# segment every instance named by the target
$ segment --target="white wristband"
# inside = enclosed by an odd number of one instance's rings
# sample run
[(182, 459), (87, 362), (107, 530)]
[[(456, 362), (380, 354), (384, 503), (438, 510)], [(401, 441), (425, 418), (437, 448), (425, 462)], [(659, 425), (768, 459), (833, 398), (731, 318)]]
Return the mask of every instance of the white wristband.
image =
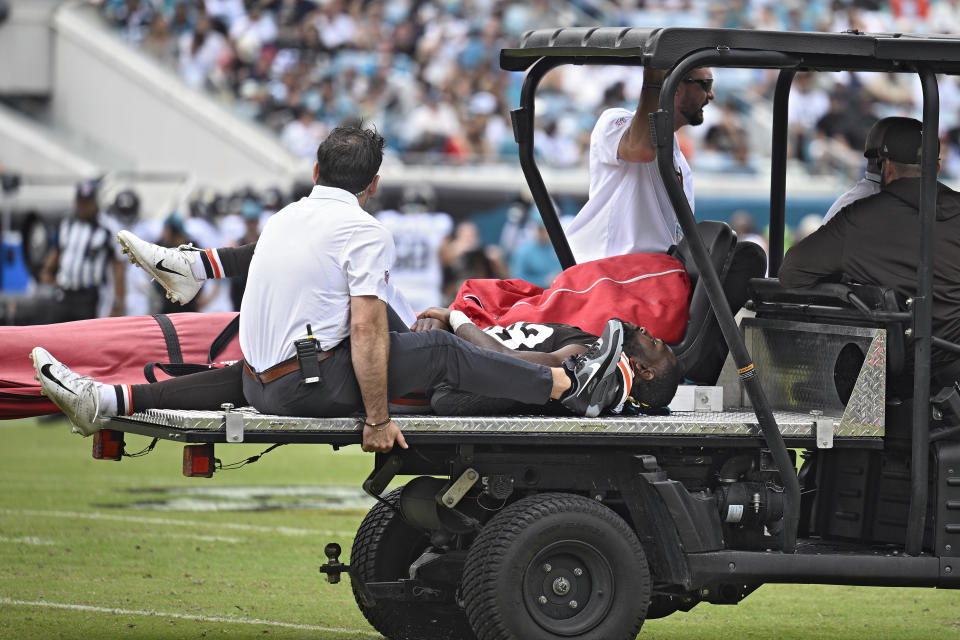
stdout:
[(456, 333), (459, 328), (465, 324), (474, 324), (464, 312), (458, 310), (454, 310), (450, 312), (449, 323), (453, 332)]

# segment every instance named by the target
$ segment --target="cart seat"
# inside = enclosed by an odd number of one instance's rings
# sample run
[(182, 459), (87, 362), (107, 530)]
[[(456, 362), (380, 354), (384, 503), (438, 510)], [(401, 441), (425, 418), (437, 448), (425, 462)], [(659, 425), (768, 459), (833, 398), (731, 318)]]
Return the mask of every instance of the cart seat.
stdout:
[[(711, 385), (715, 383), (727, 354), (728, 348), (708, 298), (705, 284), (700, 277), (700, 272), (693, 258), (688, 242), (684, 239), (669, 252), (685, 264), (691, 283), (689, 320), (683, 339), (672, 347), (688, 380), (698, 384)], [(738, 243), (736, 234), (726, 223), (719, 221), (703, 221), (698, 223), (697, 228), (724, 289), (729, 304), (735, 313), (747, 298), (745, 282), (742, 278), (743, 273), (753, 276), (762, 275), (766, 268), (766, 256), (762, 248), (752, 243)], [(736, 254), (739, 272), (737, 282), (727, 281)]]

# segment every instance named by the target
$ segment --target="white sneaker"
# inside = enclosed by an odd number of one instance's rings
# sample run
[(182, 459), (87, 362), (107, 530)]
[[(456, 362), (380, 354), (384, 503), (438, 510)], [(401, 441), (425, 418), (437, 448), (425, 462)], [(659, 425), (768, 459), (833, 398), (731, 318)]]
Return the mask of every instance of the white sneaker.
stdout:
[(99, 416), (99, 394), (96, 383), (92, 378), (79, 375), (57, 360), (42, 347), (35, 347), (30, 355), (36, 371), (36, 378), (41, 384), (42, 394), (55, 403), (75, 426), (74, 431), (88, 437), (104, 426), (106, 419)]
[(167, 298), (182, 305), (192, 300), (203, 285), (203, 281), (195, 278), (191, 265), (197, 261), (200, 250), (190, 245), (182, 245), (176, 249), (168, 248), (144, 241), (129, 231), (123, 230), (118, 233), (118, 240), (123, 248), (123, 252), (129, 256), (131, 263), (138, 265), (149, 273), (165, 289)]

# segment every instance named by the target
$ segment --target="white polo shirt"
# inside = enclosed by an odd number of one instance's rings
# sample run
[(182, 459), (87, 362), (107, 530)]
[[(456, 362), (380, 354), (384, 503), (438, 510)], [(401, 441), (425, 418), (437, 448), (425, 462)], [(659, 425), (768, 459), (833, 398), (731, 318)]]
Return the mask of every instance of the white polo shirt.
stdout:
[[(634, 112), (620, 108), (603, 111), (591, 135), (589, 159), (589, 199), (568, 228), (566, 234), (576, 261), (583, 262), (618, 255), (646, 252), (664, 252), (682, 239), (682, 233), (656, 161), (647, 163), (629, 162), (618, 157), (619, 142), (634, 116)], [(681, 180), (690, 208), (694, 208), (694, 190), (691, 170), (674, 135), (674, 167)]]
[(323, 351), (335, 347), (350, 334), (350, 297), (372, 295), (386, 301), (389, 276), (395, 253), (392, 237), (385, 227), (361, 208), (355, 196), (341, 189), (315, 186), (309, 196), (283, 208), (267, 221), (254, 253), (241, 306), (239, 338), (244, 357), (256, 371), (262, 371), (295, 355), (294, 341), (306, 336), (306, 325), (310, 323)]

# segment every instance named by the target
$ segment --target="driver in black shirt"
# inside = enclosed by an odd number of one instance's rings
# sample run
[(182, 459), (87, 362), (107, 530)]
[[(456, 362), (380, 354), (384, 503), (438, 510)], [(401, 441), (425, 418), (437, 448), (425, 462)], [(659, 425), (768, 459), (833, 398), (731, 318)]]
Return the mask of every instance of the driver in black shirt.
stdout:
[[(781, 284), (788, 288), (808, 287), (821, 282), (851, 281), (890, 287), (906, 298), (916, 296), (918, 264), (921, 258), (919, 206), (921, 191), (921, 122), (908, 118), (899, 118), (887, 128), (876, 152), (881, 162), (881, 192), (851, 203), (826, 224), (787, 252), (779, 274)], [(935, 255), (933, 279), (933, 335), (952, 342), (960, 342), (960, 194), (938, 182), (936, 217), (934, 232)], [(934, 347), (932, 354), (932, 372), (935, 382), (945, 386), (960, 378), (960, 366), (954, 353)], [(907, 378), (889, 381), (897, 393), (909, 392), (913, 383)], [(913, 371), (912, 358), (908, 361), (905, 371)]]

